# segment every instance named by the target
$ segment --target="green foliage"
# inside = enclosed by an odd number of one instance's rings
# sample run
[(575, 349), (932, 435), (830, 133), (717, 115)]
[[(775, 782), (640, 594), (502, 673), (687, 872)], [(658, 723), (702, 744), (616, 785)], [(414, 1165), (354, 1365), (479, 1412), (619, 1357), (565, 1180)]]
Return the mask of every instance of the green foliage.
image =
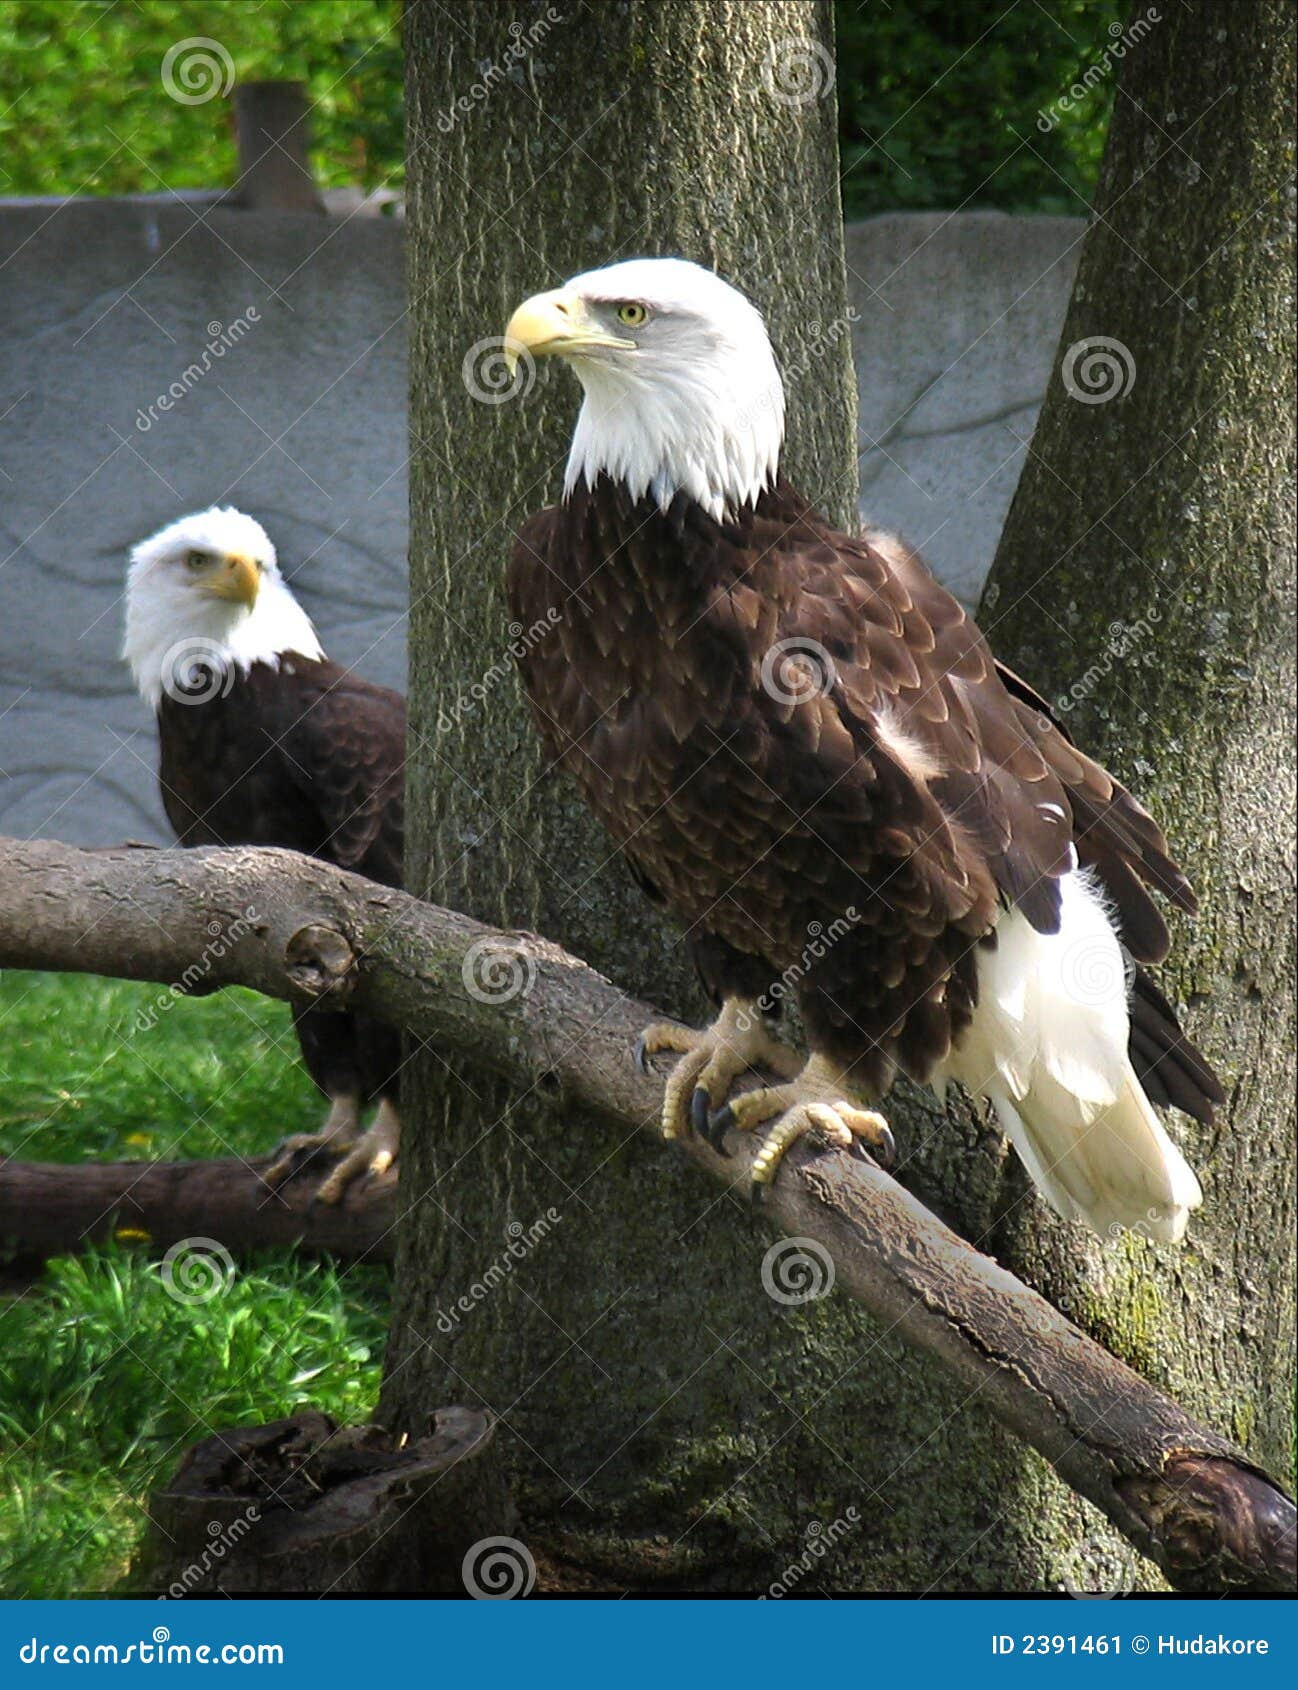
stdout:
[(317, 0), (268, 6), (261, 0), (149, 0), (125, 5), (108, 0), (0, 0), (0, 194), (161, 192), (168, 189), (225, 187), (235, 180), (235, 151), (229, 102), (223, 98), (187, 105), (169, 96), (161, 81), (164, 56), (175, 43), (201, 38), (221, 44), (238, 80), (295, 79), (305, 82), (312, 107), (313, 169), (323, 186), (399, 184), (403, 175), (402, 82), (398, 0)]
[(838, 0), (836, 11), (839, 109), (845, 216), (857, 217), (894, 209), (1000, 208), (1004, 210), (1077, 213), (1088, 204), (1098, 172), (1116, 76), (1107, 73), (1065, 110), (1058, 101), (1087, 69), (1100, 61), (1129, 9), (1123, 0), (1042, 0), (1008, 7), (996, 0)]
[[(0, 1594), (54, 1596), (108, 1589), (122, 1575), (147, 1522), (141, 1508), (149, 1490), (171, 1473), (184, 1446), (219, 1426), (276, 1419), (308, 1403), (347, 1422), (364, 1421), (376, 1395), (389, 1280), (383, 1269), (339, 1268), (280, 1251), (242, 1262), (222, 1292), (205, 1303), (176, 1302), (149, 1254), (115, 1245), (50, 1263), (39, 1285), (0, 1312)], [(155, 987), (89, 977), (12, 972), (0, 976), (0, 1152), (38, 1161), (222, 1156), (264, 1153), (286, 1132), (316, 1125), (322, 1103), (303, 1073), (286, 1007), (238, 989), (177, 1001)]]
[[(234, 178), (235, 154), (227, 100), (187, 105), (168, 97), (160, 73), (168, 47), (199, 36), (222, 44), (238, 78), (301, 79), (311, 98), (315, 171), (321, 184), (400, 185), (404, 178), (399, 0), (307, 0), (274, 5), (255, 0), (0, 0), (0, 193), (114, 193), (228, 186)], [(1056, 101), (1103, 53), (1126, 10), (1123, 0), (1037, 0), (1008, 8), (999, 0), (837, 0), (838, 90), (846, 215), (859, 216), (883, 210), (970, 206), (1076, 212), (1093, 190), (1115, 81), (1107, 74), (1066, 111)], [(1042, 110), (1055, 113), (1048, 131), (1037, 127)]]

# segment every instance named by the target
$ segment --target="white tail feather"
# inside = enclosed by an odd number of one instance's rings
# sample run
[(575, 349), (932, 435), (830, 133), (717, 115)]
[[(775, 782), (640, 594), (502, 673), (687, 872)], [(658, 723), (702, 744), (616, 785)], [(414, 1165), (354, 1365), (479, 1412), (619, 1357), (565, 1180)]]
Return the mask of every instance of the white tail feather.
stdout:
[(1061, 927), (1055, 935), (1041, 935), (1017, 912), (1008, 912), (997, 925), (997, 946), (979, 959), (979, 1004), (972, 1026), (948, 1061), (945, 1075), (988, 1098), (1043, 1196), (1067, 1219), (1081, 1220), (1102, 1236), (1125, 1227), (1162, 1241), (1180, 1240), (1191, 1212), (1203, 1200), (1198, 1180), (1164, 1129), (1142, 1089), (1128, 1057), (1127, 983), (1122, 950), (1100, 893), (1084, 872), (1063, 877)]

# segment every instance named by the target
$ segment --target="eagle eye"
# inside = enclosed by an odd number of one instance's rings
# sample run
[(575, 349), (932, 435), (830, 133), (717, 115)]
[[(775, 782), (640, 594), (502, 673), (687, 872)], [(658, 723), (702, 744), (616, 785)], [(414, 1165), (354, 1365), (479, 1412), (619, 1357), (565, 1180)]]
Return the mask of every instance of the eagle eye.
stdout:
[(646, 322), (649, 314), (648, 309), (644, 304), (636, 302), (626, 302), (619, 305), (616, 310), (616, 316), (619, 322), (627, 327), (638, 328)]
[(192, 570), (197, 570), (206, 567), (211, 560), (205, 552), (198, 550), (189, 550), (185, 556), (185, 565)]

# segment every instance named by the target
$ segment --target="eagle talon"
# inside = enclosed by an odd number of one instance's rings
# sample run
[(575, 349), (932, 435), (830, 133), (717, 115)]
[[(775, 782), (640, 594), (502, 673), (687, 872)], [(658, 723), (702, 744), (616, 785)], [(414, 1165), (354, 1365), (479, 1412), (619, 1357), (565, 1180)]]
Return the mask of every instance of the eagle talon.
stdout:
[(712, 1113), (709, 1124), (710, 1135), (718, 1145), (723, 1140), (725, 1133), (736, 1125), (735, 1112), (728, 1101)]
[(682, 1053), (666, 1079), (662, 1113), (662, 1132), (667, 1139), (694, 1135), (719, 1148), (711, 1116), (715, 1101), (723, 1100), (734, 1081), (752, 1066), (774, 1067), (777, 1072), (796, 1064), (797, 1057), (770, 1037), (754, 1004), (739, 998), (727, 998), (715, 1022), (701, 1033), (674, 1023), (659, 1023), (646, 1028), (636, 1046), (648, 1054), (669, 1050)]
[(717, 1154), (723, 1157), (727, 1155), (724, 1140), (726, 1125), (726, 1111), (724, 1106), (720, 1109), (709, 1108), (707, 1118), (699, 1133)]
[(731, 1106), (727, 1103), (712, 1111), (709, 1116), (705, 1137), (714, 1150), (720, 1155), (724, 1156), (728, 1153), (725, 1148), (725, 1135), (735, 1124), (735, 1118)]
[(386, 1173), (396, 1160), (399, 1153), (400, 1123), (396, 1108), (388, 1099), (382, 1099), (369, 1129), (327, 1175), (316, 1191), (314, 1202), (330, 1206), (338, 1205), (354, 1185), (359, 1187)]
[(739, 1094), (713, 1119), (713, 1129), (723, 1132), (732, 1125), (747, 1132), (763, 1126), (765, 1135), (751, 1169), (753, 1185), (771, 1184), (788, 1149), (803, 1136), (812, 1136), (818, 1144), (859, 1154), (883, 1167), (890, 1166), (895, 1157), (895, 1142), (883, 1116), (845, 1098), (844, 1074), (824, 1057), (815, 1054), (793, 1082)]
[(273, 1192), (293, 1180), (326, 1153), (331, 1156), (343, 1155), (354, 1147), (359, 1137), (360, 1098), (352, 1094), (342, 1094), (331, 1099), (329, 1114), (319, 1132), (292, 1134), (281, 1142), (274, 1153), (274, 1160), (262, 1176), (264, 1184)]
[(693, 1092), (690, 1108), (690, 1117), (692, 1129), (696, 1135), (716, 1148), (710, 1129), (710, 1118), (712, 1110), (712, 1101), (706, 1087), (699, 1085)]

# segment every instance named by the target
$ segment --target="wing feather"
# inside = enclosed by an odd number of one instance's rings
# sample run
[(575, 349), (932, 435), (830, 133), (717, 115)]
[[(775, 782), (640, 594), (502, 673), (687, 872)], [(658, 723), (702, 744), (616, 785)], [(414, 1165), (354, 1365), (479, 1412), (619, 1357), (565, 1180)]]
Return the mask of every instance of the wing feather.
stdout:
[(405, 702), (399, 694), (366, 681), (332, 663), (295, 663), (303, 687), (293, 717), (280, 726), (278, 734), (288, 778), (317, 809), (325, 834), (319, 855), (391, 886), (401, 886), (404, 809)]

